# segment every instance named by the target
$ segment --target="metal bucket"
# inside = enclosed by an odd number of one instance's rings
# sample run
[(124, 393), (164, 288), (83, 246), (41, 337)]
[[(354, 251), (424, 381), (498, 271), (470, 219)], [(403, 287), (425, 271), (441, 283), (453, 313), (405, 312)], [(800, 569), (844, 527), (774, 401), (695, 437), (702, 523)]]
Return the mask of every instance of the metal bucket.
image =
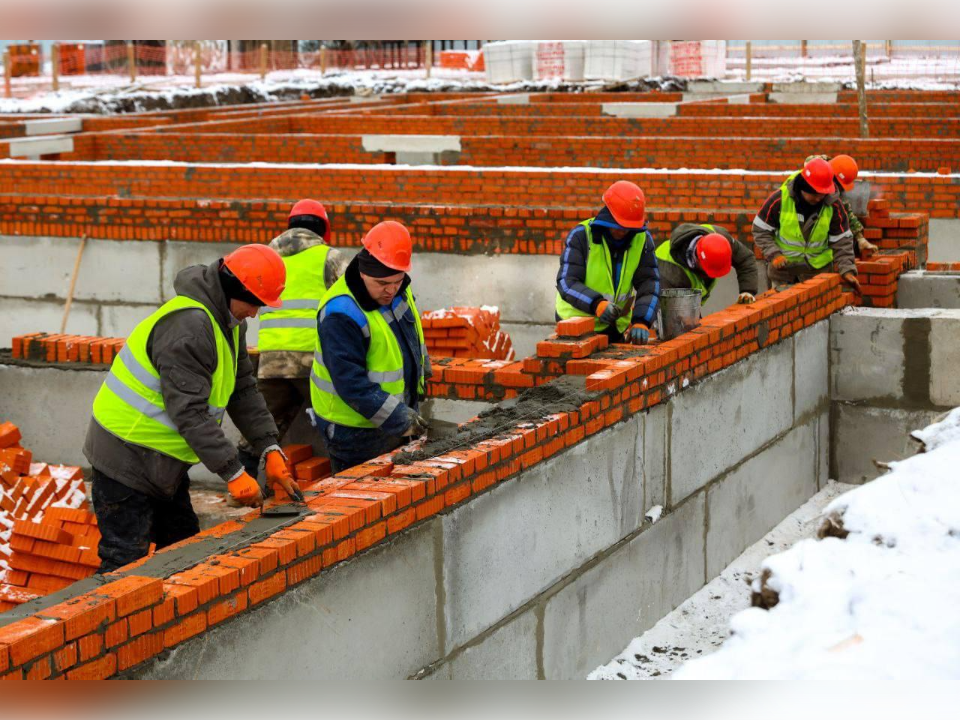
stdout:
[(663, 340), (671, 339), (698, 326), (700, 322), (701, 312), (701, 294), (699, 290), (689, 289), (663, 289), (660, 296), (660, 323), (661, 327), (660, 336)]

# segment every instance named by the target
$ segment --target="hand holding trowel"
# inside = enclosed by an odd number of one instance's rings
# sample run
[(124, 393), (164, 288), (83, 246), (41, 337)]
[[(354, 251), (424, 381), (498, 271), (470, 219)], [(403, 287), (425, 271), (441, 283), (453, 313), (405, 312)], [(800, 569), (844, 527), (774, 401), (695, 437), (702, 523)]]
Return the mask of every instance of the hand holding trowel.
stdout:
[[(281, 451), (275, 451), (267, 454), (264, 468), (266, 477), (264, 492), (264, 502), (261, 509), (261, 515), (299, 515), (305, 508), (305, 499), (295, 480), (285, 457)], [(280, 500), (275, 497), (273, 486), (277, 486), (286, 492), (291, 500)]]

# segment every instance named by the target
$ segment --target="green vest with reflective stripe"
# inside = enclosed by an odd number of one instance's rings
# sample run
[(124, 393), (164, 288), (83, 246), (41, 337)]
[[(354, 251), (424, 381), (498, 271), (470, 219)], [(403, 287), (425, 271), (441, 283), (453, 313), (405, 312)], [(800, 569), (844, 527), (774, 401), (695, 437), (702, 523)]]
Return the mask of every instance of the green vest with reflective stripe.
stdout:
[[(366, 361), (368, 379), (379, 386), (389, 397), (370, 420), (358, 413), (338, 395), (330, 374), (323, 361), (321, 338), (317, 333), (311, 377), (311, 404), (316, 415), (332, 423), (355, 428), (373, 428), (381, 426), (404, 400), (406, 391), (403, 356), (398, 339), (383, 314), (392, 312), (387, 308), (366, 312), (356, 303), (367, 319), (366, 336), (369, 331), (369, 344)], [(409, 287), (404, 292), (404, 300), (398, 306), (395, 316), (398, 321), (409, 307), (415, 319), (421, 354), (421, 371), (417, 392), (422, 395), (425, 389), (424, 371), (427, 353), (421, 321)], [(331, 288), (320, 304), (319, 315), (323, 316), (325, 306), (334, 298), (345, 295), (356, 301), (343, 275)]]
[(316, 318), (318, 306), (327, 289), (324, 280), (324, 272), (329, 246), (324, 244), (311, 247), (294, 255), (282, 257), (286, 270), (286, 286), (280, 298), (283, 304), (279, 309), (265, 307), (260, 310), (260, 326), (258, 338), (259, 351), (274, 351), (279, 350), (308, 352), (315, 347), (317, 333)]
[[(192, 464), (199, 462), (198, 457), (178, 431), (165, 409), (161, 389), (160, 377), (147, 352), (148, 339), (157, 322), (168, 314), (191, 308), (203, 309), (213, 326), (218, 358), (217, 366), (211, 379), (211, 389), (208, 401), (208, 411), (220, 423), (236, 382), (237, 360), (226, 337), (210, 311), (201, 303), (183, 296), (178, 296), (166, 303), (135, 327), (121, 352), (114, 358), (110, 370), (93, 403), (93, 415), (100, 426), (123, 441), (144, 447)], [(239, 326), (232, 329), (233, 349), (239, 344)]]
[(776, 240), (777, 245), (790, 264), (797, 264), (807, 262), (815, 269), (820, 269), (833, 263), (833, 253), (828, 241), (829, 229), (833, 214), (833, 205), (828, 205), (821, 211), (808, 240), (803, 237), (795, 202), (788, 189), (788, 182), (799, 175), (798, 171), (787, 179), (781, 186), (780, 228)]
[[(697, 273), (686, 266), (686, 264), (677, 262), (671, 255), (671, 245), (669, 239), (656, 248), (656, 256), (659, 262), (665, 262), (680, 268), (689, 280), (691, 289), (699, 290), (701, 294), (701, 303), (706, 301), (716, 284), (717, 280), (712, 278), (706, 281)], [(706, 228), (713, 233), (717, 232), (715, 227), (709, 224), (701, 224), (700, 227)]]
[[(605, 239), (598, 243), (593, 242), (591, 227), (592, 220), (587, 220), (580, 223), (585, 229), (589, 252), (587, 261), (585, 285), (602, 295), (604, 299), (615, 304), (620, 310), (620, 317), (616, 322), (617, 332), (625, 333), (631, 322), (630, 318), (635, 297), (633, 278), (640, 263), (644, 246), (645, 235), (637, 234), (624, 253), (618, 287), (613, 288), (613, 265), (610, 251)], [(555, 302), (555, 309), (561, 319), (568, 319), (572, 317), (590, 317), (589, 313), (584, 312), (564, 300), (558, 289)], [(601, 332), (609, 326), (595, 319), (595, 332)]]

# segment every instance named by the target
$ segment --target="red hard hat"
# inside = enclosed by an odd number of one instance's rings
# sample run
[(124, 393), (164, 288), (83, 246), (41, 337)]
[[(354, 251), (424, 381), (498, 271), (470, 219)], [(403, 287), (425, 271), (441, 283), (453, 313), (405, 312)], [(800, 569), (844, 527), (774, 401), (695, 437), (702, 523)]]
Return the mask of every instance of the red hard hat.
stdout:
[(858, 175), (858, 166), (855, 160), (849, 155), (838, 155), (830, 160), (829, 164), (834, 173), (837, 180), (846, 192), (853, 189), (855, 181)]
[(302, 199), (294, 204), (287, 219), (297, 216), (308, 215), (316, 216), (323, 219), (328, 226), (329, 221), (326, 209), (322, 203), (312, 199)]
[(267, 306), (276, 308), (281, 306), (280, 296), (285, 287), (286, 272), (284, 264), (279, 254), (266, 245), (252, 244), (242, 246), (224, 257), (224, 264), (245, 287), (251, 293)]
[(605, 191), (602, 198), (605, 205), (610, 211), (617, 223), (624, 228), (638, 229), (645, 226), (645, 196), (640, 187), (631, 182), (622, 180), (614, 183)]
[(371, 228), (361, 241), (366, 250), (384, 265), (399, 272), (409, 272), (411, 268), (412, 248), (412, 242), (409, 232), (401, 223), (393, 221), (384, 221)]
[(719, 233), (710, 233), (702, 236), (697, 242), (696, 255), (699, 265), (710, 278), (720, 278), (730, 272), (732, 263), (732, 249), (729, 241)]
[(835, 192), (834, 179), (834, 172), (829, 163), (819, 157), (815, 157), (805, 164), (802, 171), (802, 176), (814, 191), (821, 194), (829, 194)]

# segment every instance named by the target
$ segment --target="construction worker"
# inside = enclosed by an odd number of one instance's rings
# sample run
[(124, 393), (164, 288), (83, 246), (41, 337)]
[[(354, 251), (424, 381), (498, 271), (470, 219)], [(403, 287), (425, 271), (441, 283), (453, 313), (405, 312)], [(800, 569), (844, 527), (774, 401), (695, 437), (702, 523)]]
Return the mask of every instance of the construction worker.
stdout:
[(854, 237), (856, 256), (866, 259), (878, 252), (878, 247), (867, 240), (864, 236), (864, 228), (862, 223), (853, 211), (851, 206), (845, 194), (853, 190), (858, 173), (858, 166), (855, 160), (849, 155), (838, 155), (831, 159), (826, 157), (835, 175), (835, 183), (841, 188), (840, 199), (847, 211), (851, 230)]
[(812, 158), (801, 170), (790, 175), (775, 192), (770, 195), (758, 212), (753, 222), (752, 230), (756, 246), (760, 249), (768, 263), (768, 276), (773, 286), (796, 283), (823, 272), (832, 272), (834, 264), (844, 280), (857, 294), (861, 293), (854, 257), (853, 239), (846, 210), (835, 194), (834, 171), (823, 158)]
[(585, 316), (595, 316), (595, 331), (607, 335), (612, 342), (621, 343), (625, 341), (641, 345), (649, 342), (649, 329), (656, 316), (660, 290), (660, 279), (653, 241), (646, 225), (644, 192), (635, 184), (628, 181), (616, 181), (603, 194), (604, 207), (594, 218), (581, 222), (569, 232), (560, 259), (555, 306), (557, 320)]
[(407, 273), (411, 268), (412, 242), (408, 230), (398, 222), (384, 221), (371, 228), (362, 241), (363, 248), (321, 300), (317, 316), (317, 339), (311, 375), (311, 400), (315, 424), (325, 440), (334, 472), (355, 465), (392, 450), (426, 431), (426, 423), (418, 412), (429, 373), (429, 362), (421, 323)]
[[(293, 205), (288, 218), (288, 228), (268, 245), (282, 257), (286, 272), (286, 286), (281, 296), (282, 306), (277, 309), (266, 307), (261, 309), (258, 341), (259, 357), (257, 386), (277, 426), (278, 436), (282, 441), (297, 415), (310, 404), (309, 377), (316, 337), (316, 315), (319, 302), (327, 290), (342, 275), (347, 263), (346, 255), (324, 243), (330, 223), (324, 205), (314, 199), (303, 199)], [(245, 439), (239, 445), (240, 459), (249, 474), (256, 476), (259, 458)]]
[(724, 228), (709, 224), (682, 223), (673, 229), (670, 239), (657, 246), (656, 254), (663, 288), (690, 288), (700, 290), (702, 303), (708, 299), (719, 278), (726, 276), (735, 266), (739, 290), (737, 304), (754, 303), (758, 289), (758, 270), (753, 251), (737, 240)]
[(199, 461), (225, 481), (230, 494), (244, 505), (257, 506), (263, 501), (258, 483), (241, 465), (234, 445), (224, 434), (221, 423), (225, 410), (262, 459), (268, 480), (293, 495), (298, 493), (278, 443), (277, 428), (258, 391), (245, 341), (246, 319), (254, 317), (261, 306), (279, 307), (285, 280), (284, 265), (276, 251), (261, 245), (246, 245), (207, 266), (191, 266), (179, 272), (173, 285), (177, 295), (135, 327), (95, 398), (83, 454), (92, 465), (92, 499), (101, 537), (98, 550), (103, 574), (145, 556), (152, 542), (158, 549), (197, 534), (200, 526), (190, 500), (188, 468)]

